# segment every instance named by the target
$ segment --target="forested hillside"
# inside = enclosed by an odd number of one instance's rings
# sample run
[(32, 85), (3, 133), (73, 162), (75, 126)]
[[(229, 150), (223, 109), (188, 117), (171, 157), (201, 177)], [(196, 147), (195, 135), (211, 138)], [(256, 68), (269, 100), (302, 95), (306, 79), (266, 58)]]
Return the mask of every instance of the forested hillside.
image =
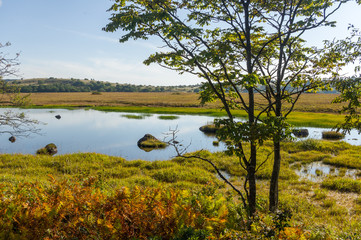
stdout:
[(142, 85), (124, 84), (105, 82), (93, 80), (83, 79), (85, 80), (77, 79), (62, 79), (50, 77), (51, 78), (24, 79), (26, 80), (6, 80), (7, 84), (14, 85), (18, 85), (20, 92), (28, 93), (41, 92), (198, 92), (200, 85), (192, 85), (188, 86), (184, 85), (178, 86), (158, 86)]

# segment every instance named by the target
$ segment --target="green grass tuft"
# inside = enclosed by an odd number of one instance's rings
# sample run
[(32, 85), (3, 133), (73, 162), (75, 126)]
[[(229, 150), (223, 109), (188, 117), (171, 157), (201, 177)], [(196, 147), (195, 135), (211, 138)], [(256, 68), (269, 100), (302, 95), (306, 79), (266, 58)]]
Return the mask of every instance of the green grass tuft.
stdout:
[(163, 120), (175, 120), (179, 118), (179, 116), (169, 115), (162, 115), (158, 116), (158, 119)]
[(336, 190), (342, 192), (350, 192), (361, 193), (361, 181), (347, 178), (341, 178), (337, 177), (339, 178), (329, 178), (324, 180), (321, 185), (324, 188), (332, 190)]

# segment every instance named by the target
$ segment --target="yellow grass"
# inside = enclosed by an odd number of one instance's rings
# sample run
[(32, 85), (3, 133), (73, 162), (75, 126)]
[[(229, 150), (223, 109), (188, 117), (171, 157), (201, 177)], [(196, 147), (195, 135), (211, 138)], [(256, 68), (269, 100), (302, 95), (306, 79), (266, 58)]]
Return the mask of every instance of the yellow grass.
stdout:
[[(199, 95), (195, 93), (172, 93), (168, 92), (160, 93), (122, 93), (117, 92), (103, 93), (100, 95), (93, 95), (88, 92), (84, 92), (80, 93), (35, 93), (31, 94), (31, 103), (38, 106), (50, 105), (71, 106), (123, 106), (138, 106), (161, 107), (190, 107), (213, 108), (220, 108), (221, 106), (220, 102), (213, 103), (209, 103), (204, 106), (200, 106)], [(339, 111), (342, 105), (338, 104), (331, 104), (331, 101), (338, 95), (334, 94), (303, 94), (295, 107), (294, 111), (299, 112), (310, 112), (335, 113)], [(0, 99), (0, 105), (7, 105), (10, 103), (6, 97)], [(260, 95), (256, 95), (256, 103), (263, 105), (263, 101)]]

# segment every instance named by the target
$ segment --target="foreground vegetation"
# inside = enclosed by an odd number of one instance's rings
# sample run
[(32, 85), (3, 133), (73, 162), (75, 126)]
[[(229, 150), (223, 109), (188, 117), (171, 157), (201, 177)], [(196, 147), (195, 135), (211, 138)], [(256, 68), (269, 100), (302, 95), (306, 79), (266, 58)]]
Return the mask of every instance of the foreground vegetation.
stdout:
[[(13, 154), (0, 154), (0, 202), (1, 239), (38, 239), (42, 238), (55, 239), (68, 239), (75, 236), (79, 239), (127, 239), (123, 236), (130, 236), (136, 239), (192, 239), (262, 239), (269, 238), (292, 239), (361, 239), (361, 199), (358, 194), (361, 193), (360, 175), (361, 165), (361, 147), (352, 146), (343, 142), (332, 142), (307, 140), (299, 142), (283, 142), (282, 147), (283, 160), (280, 188), (281, 211), (274, 216), (267, 212), (267, 187), (272, 169), (272, 159), (268, 160), (257, 173), (259, 194), (257, 219), (249, 228), (245, 216), (245, 212), (238, 203), (238, 196), (216, 176), (214, 169), (206, 163), (194, 158), (177, 158), (167, 161), (127, 161), (121, 158), (91, 153), (83, 153), (54, 156), (40, 156)], [(237, 158), (220, 153), (211, 153), (204, 151), (190, 154), (211, 159), (229, 179), (234, 185), (240, 185), (246, 172), (238, 165)], [(295, 173), (310, 162), (322, 162), (330, 165), (333, 170), (328, 175), (319, 168), (319, 179), (315, 182), (308, 180), (307, 176), (301, 178)], [(261, 149), (259, 159), (266, 159), (271, 150), (271, 143), (267, 143)], [(346, 172), (351, 170), (356, 171), (351, 178)]]

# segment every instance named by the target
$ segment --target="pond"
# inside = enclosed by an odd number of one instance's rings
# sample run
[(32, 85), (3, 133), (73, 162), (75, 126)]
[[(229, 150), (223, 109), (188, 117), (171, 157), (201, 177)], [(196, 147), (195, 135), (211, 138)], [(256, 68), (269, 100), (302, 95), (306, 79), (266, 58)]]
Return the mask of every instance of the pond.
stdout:
[[(128, 160), (140, 159), (147, 160), (165, 160), (173, 157), (177, 154), (172, 146), (163, 149), (147, 152), (138, 148), (137, 141), (148, 133), (161, 140), (170, 140), (165, 134), (171, 129), (178, 129), (177, 139), (183, 146), (188, 147), (187, 152), (205, 149), (213, 152), (225, 150), (225, 146), (221, 141), (218, 146), (213, 146), (214, 136), (207, 136), (198, 129), (202, 126), (213, 121), (215, 117), (188, 115), (177, 115), (177, 119), (168, 119), (167, 115), (151, 114), (153, 115), (136, 114), (132, 113), (131, 116), (125, 117), (129, 113), (109, 112), (90, 110), (40, 109), (31, 109), (27, 110), (23, 110), (30, 118), (38, 120), (44, 123), (38, 126), (42, 130), (40, 135), (33, 134), (29, 137), (18, 138), (13, 144), (8, 140), (10, 135), (2, 134), (0, 138), (0, 153), (15, 153), (34, 154), (38, 149), (43, 147), (49, 143), (55, 143), (58, 147), (58, 154), (74, 153), (81, 152), (93, 152), (116, 156), (120, 156)], [(350, 135), (346, 135), (344, 141), (348, 142), (355, 145), (361, 145), (361, 139), (356, 130), (352, 131)], [(320, 139), (322, 132), (329, 129), (315, 128), (308, 128), (310, 135), (306, 138), (311, 138)], [(2, 113), (9, 109), (0, 109)], [(56, 115), (61, 115), (60, 119), (55, 118)], [(11, 111), (20, 111), (15, 109)]]
[[(312, 139), (322, 139), (322, 132), (326, 131), (330, 131), (333, 129), (327, 128), (319, 128), (309, 127), (305, 127), (303, 128), (307, 128), (309, 133), (308, 137), (302, 138), (298, 138), (299, 140)], [(361, 145), (361, 135), (359, 135), (357, 130), (353, 130), (349, 133), (351, 134), (346, 134), (344, 139), (341, 140), (344, 141), (350, 144), (355, 145)]]
[[(176, 155), (176, 151), (172, 146), (162, 149), (146, 152), (138, 148), (137, 141), (148, 133), (161, 140), (165, 138), (170, 129), (178, 129), (177, 140), (190, 152), (203, 149), (211, 151), (221, 151), (225, 149), (225, 145), (221, 142), (217, 147), (213, 146), (214, 136), (208, 136), (199, 131), (199, 127), (213, 121), (214, 117), (187, 115), (179, 115), (177, 119), (170, 120), (164, 119), (159, 119), (160, 115), (156, 114), (151, 115), (131, 114), (131, 116), (125, 117), (128, 113), (110, 112), (105, 112), (90, 110), (41, 109), (31, 109), (27, 110), (23, 110), (30, 118), (38, 120), (46, 124), (37, 126), (42, 130), (40, 135), (34, 134), (29, 137), (18, 137), (16, 141), (12, 143), (8, 140), (10, 135), (6, 134), (2, 134), (0, 140), (0, 153), (16, 153), (33, 154), (39, 149), (50, 143), (56, 144), (58, 148), (58, 154), (74, 153), (81, 152), (93, 152), (116, 156), (120, 156), (128, 160), (140, 159), (147, 160), (164, 160), (172, 158)], [(129, 118), (135, 115), (141, 116), (141, 119)], [(9, 109), (0, 109), (2, 113)], [(61, 115), (60, 119), (55, 118), (56, 115)], [(169, 136), (166, 140), (170, 140)]]
[(339, 177), (347, 176), (345, 177), (356, 179), (358, 175), (359, 177), (360, 170), (354, 169), (340, 168), (322, 163), (323, 162), (311, 162), (313, 163), (301, 165), (299, 168), (295, 170), (296, 174), (302, 178), (304, 178), (314, 182), (319, 182), (323, 180), (325, 178), (331, 176), (341, 176)]

